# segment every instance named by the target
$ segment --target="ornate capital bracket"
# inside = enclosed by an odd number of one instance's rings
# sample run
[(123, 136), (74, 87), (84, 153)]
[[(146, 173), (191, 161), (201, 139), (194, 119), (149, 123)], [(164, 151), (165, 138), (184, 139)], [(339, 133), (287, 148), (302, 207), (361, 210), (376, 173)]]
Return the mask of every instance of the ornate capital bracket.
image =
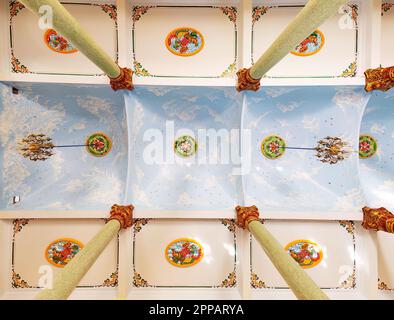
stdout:
[(383, 231), (391, 233), (394, 233), (394, 215), (386, 209), (382, 207), (375, 209), (367, 207), (362, 208), (363, 212), (363, 219), (362, 226), (366, 229), (372, 229), (378, 231)]
[(375, 90), (386, 91), (394, 87), (394, 66), (385, 68), (380, 67), (375, 69), (369, 69), (364, 72), (365, 78), (365, 90), (368, 92)]
[(249, 69), (245, 68), (241, 69), (237, 72), (237, 74), (238, 80), (236, 89), (239, 91), (249, 90), (256, 91), (260, 88), (260, 79), (254, 79), (250, 74), (250, 67)]
[(121, 226), (121, 228), (126, 229), (132, 226), (133, 222), (133, 214), (134, 206), (130, 205), (124, 206), (115, 204), (111, 207), (110, 216), (107, 220), (107, 222), (111, 220), (118, 220)]
[(127, 68), (120, 68), (120, 74), (118, 77), (114, 78), (110, 78), (110, 84), (112, 88), (114, 91), (126, 89), (129, 90), (133, 90), (134, 88), (132, 81), (132, 78), (133, 72), (131, 69)]
[(252, 221), (257, 220), (259, 220), (259, 212), (257, 207), (256, 206), (246, 207), (237, 206), (236, 208), (237, 218), (237, 225), (242, 228), (244, 229), (248, 228), (248, 224)]

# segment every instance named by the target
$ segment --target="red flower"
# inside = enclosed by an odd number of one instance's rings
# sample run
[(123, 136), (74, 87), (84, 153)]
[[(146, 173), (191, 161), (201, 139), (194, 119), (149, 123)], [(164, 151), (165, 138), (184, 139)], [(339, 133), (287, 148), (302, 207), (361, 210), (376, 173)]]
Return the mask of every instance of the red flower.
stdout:
[(190, 250), (189, 245), (188, 243), (184, 243), (182, 246), (182, 250), (180, 251), (180, 255), (184, 258), (186, 258), (189, 254), (190, 256), (191, 251)]
[(320, 255), (321, 254), (317, 253), (316, 257), (311, 256), (311, 260), (314, 261), (318, 261), (320, 259)]
[(173, 33), (168, 39), (168, 44), (170, 47), (173, 38), (177, 38), (176, 37)]
[(98, 139), (94, 139), (92, 143), (94, 149), (99, 150), (100, 150), (104, 149), (105, 145), (103, 141), (102, 143), (102, 141)]
[(279, 143), (277, 142), (273, 142), (275, 141), (271, 142), (270, 141), (269, 148), (270, 152), (274, 153), (278, 152), (279, 147)]
[(189, 40), (187, 37), (183, 37), (181, 41), (180, 41), (182, 46), (187, 46), (190, 41)]
[(60, 254), (62, 258), (62, 260), (68, 259), (66, 258), (71, 255), (72, 251), (71, 246), (71, 242), (70, 244), (69, 242), (65, 244), (62, 251), (61, 250)]
[(366, 141), (362, 141), (361, 143), (360, 141), (359, 148), (362, 152), (366, 152), (370, 151), (370, 143)]

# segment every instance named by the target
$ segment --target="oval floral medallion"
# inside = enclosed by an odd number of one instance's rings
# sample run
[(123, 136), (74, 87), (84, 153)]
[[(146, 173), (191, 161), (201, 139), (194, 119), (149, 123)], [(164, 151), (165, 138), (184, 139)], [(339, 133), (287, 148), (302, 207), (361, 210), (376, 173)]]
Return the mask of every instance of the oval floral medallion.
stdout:
[(57, 267), (62, 267), (66, 266), (69, 261), (83, 248), (83, 244), (75, 239), (67, 238), (63, 238), (54, 241), (46, 248), (45, 255), (46, 258), (49, 263)]
[(112, 147), (112, 142), (110, 138), (105, 134), (100, 132), (93, 134), (89, 136), (86, 142), (88, 152), (93, 155), (99, 157), (105, 156), (105, 155), (109, 153)]
[(172, 53), (179, 56), (191, 56), (196, 54), (201, 51), (204, 45), (204, 39), (201, 33), (195, 29), (188, 27), (180, 27), (182, 28), (177, 28), (170, 32), (167, 36), (165, 42), (167, 49)]
[(78, 51), (69, 41), (62, 36), (57, 33), (54, 29), (49, 29), (45, 32), (44, 39), (44, 40), (49, 49), (50, 49), (58, 53), (67, 54), (69, 54), (74, 53)]
[(323, 34), (320, 30), (315, 30), (312, 34), (300, 43), (295, 49), (290, 52), (293, 54), (299, 56), (308, 56), (313, 55), (320, 51), (325, 43), (325, 39)]
[(192, 137), (187, 135), (185, 135), (176, 139), (174, 143), (174, 149), (175, 153), (183, 157), (188, 157), (194, 155), (197, 151), (197, 144), (196, 140)]
[(363, 159), (371, 157), (376, 153), (377, 149), (377, 142), (372, 136), (368, 135), (360, 135), (359, 140), (359, 157)]
[(281, 137), (273, 135), (274, 136), (269, 136), (264, 139), (261, 144), (261, 151), (264, 156), (269, 159), (277, 159), (281, 157), (284, 154), (286, 145), (284, 140)]
[(202, 245), (196, 241), (192, 239), (188, 238), (181, 238), (173, 241), (166, 247), (165, 252), (165, 256), (168, 262), (174, 266), (183, 268), (192, 266), (198, 263), (202, 259), (204, 254)]
[(289, 243), (285, 248), (293, 259), (303, 268), (310, 268), (314, 267), (321, 262), (323, 256), (323, 252), (318, 244), (309, 240), (296, 240)]

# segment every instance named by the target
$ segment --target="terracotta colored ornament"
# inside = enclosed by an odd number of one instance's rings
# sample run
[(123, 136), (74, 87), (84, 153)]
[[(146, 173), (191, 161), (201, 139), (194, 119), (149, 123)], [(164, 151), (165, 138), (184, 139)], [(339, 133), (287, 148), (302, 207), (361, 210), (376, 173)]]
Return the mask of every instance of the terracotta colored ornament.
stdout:
[(260, 88), (260, 79), (254, 79), (251, 75), (250, 73), (251, 69), (249, 68), (243, 68), (237, 71), (237, 85), (236, 89), (240, 92), (245, 90), (256, 91)]
[(383, 207), (379, 208), (374, 208), (364, 207), (362, 208), (363, 214), (363, 220), (362, 224), (363, 228), (368, 229), (372, 229), (378, 231), (384, 231), (390, 233), (394, 233), (394, 215), (389, 211)]
[(248, 226), (250, 222), (255, 221), (259, 221), (259, 211), (257, 207), (253, 205), (254, 206), (246, 207), (238, 206), (235, 208), (237, 217), (237, 224), (240, 228), (244, 229), (248, 229)]
[(112, 220), (118, 220), (122, 229), (126, 229), (132, 226), (133, 224), (133, 214), (134, 206), (132, 205), (119, 205), (115, 204), (111, 206), (110, 216), (107, 220), (107, 222), (111, 221)]
[(368, 92), (375, 90), (386, 91), (394, 87), (394, 66), (385, 68), (380, 67), (375, 69), (369, 69), (364, 72), (365, 78), (365, 90)]
[(69, 238), (62, 238), (54, 241), (46, 248), (45, 253), (45, 257), (48, 262), (53, 265), (61, 268), (67, 265), (68, 263), (84, 246), (82, 243), (77, 240)]
[(202, 245), (196, 241), (192, 239), (188, 238), (180, 238), (173, 241), (166, 247), (165, 252), (165, 256), (168, 262), (174, 266), (182, 268), (189, 267), (194, 265), (201, 261), (204, 254)]
[(278, 136), (273, 135), (267, 137), (262, 141), (261, 146), (261, 151), (263, 155), (267, 158), (272, 160), (280, 158), (285, 152), (286, 143), (285, 142), (282, 138)]
[(44, 40), (49, 49), (58, 53), (65, 54), (69, 54), (74, 53), (78, 51), (69, 41), (59, 34), (53, 29), (49, 29), (45, 32), (44, 36)]
[(377, 150), (377, 141), (372, 136), (368, 135), (360, 135), (359, 140), (359, 157), (363, 159), (372, 157), (372, 156), (376, 154)]
[(100, 132), (92, 134), (88, 137), (86, 143), (87, 147), (87, 151), (91, 154), (97, 157), (101, 157), (107, 155), (110, 151), (112, 147), (112, 142), (110, 138), (105, 134), (101, 132)]
[(172, 53), (176, 55), (185, 57), (194, 55), (198, 53), (203, 49), (204, 45), (204, 38), (202, 34), (197, 30), (193, 28), (187, 27), (181, 27), (173, 30), (166, 36), (165, 42), (167, 49)]
[(289, 243), (285, 248), (293, 259), (303, 268), (310, 268), (314, 267), (321, 262), (323, 258), (323, 254), (322, 250), (318, 244), (309, 240), (296, 240)]
[(183, 157), (189, 157), (193, 155), (197, 152), (197, 144), (196, 140), (192, 137), (187, 135), (185, 135), (176, 139), (174, 143), (174, 149), (175, 153)]
[(317, 53), (321, 50), (324, 45), (325, 41), (325, 38), (323, 34), (320, 30), (315, 30), (312, 34), (300, 43), (295, 49), (291, 51), (292, 54), (305, 57), (305, 56), (309, 56), (313, 55)]
[(134, 88), (132, 76), (133, 76), (133, 72), (131, 69), (127, 68), (123, 68), (119, 67), (119, 69), (120, 73), (118, 77), (114, 78), (109, 77), (110, 81), (110, 85), (111, 87), (114, 91), (123, 90), (133, 90)]

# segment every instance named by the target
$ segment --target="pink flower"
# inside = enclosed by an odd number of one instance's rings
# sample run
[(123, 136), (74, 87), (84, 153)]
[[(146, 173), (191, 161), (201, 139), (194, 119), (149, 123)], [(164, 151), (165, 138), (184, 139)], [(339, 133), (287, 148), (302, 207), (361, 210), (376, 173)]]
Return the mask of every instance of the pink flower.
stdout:
[(270, 152), (275, 153), (278, 151), (279, 147), (279, 143), (274, 141), (272, 141), (271, 143), (270, 141), (269, 148)]
[(103, 142), (98, 139), (94, 139), (94, 141), (92, 143), (93, 147), (97, 150), (102, 150), (105, 146), (104, 142)]
[(362, 152), (366, 152), (370, 151), (370, 146), (369, 142), (365, 141), (362, 141), (361, 143), (360, 141), (359, 148)]

